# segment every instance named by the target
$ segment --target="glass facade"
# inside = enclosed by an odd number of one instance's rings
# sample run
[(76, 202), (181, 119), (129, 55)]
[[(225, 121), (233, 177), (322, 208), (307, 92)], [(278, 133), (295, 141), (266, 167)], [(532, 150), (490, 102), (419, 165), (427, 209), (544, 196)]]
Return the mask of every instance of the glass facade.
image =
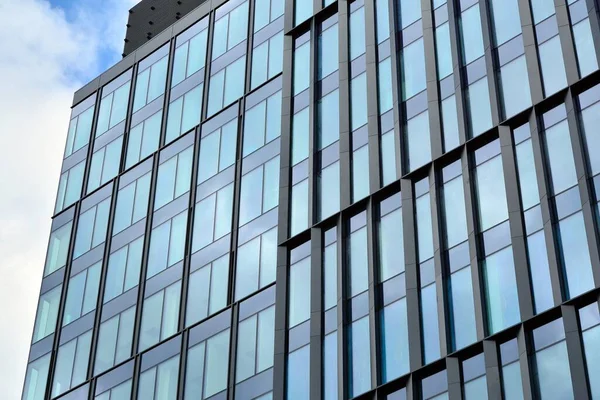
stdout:
[(598, 69), (600, 26), (596, 1), (568, 0), (564, 6), (550, 0), (388, 0), (230, 0), (203, 4), (164, 33), (75, 94), (61, 171), (23, 390), (22, 400), (229, 399), (349, 400), (356, 397), (419, 400), (600, 398), (597, 373), (600, 363), (600, 158), (597, 153), (600, 100)]

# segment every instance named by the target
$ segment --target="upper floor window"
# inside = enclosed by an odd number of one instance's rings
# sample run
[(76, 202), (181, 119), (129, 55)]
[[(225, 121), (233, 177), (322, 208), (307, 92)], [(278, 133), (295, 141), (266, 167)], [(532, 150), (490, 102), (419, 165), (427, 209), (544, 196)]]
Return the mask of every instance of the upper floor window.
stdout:
[[(177, 46), (175, 53), (171, 86), (175, 86), (205, 67), (207, 46), (207, 37), (208, 29), (204, 19), (190, 28), (177, 38)], [(189, 35), (193, 35), (190, 39)]]
[[(93, 104), (84, 111), (72, 118), (69, 125), (64, 157), (66, 158), (88, 144), (91, 132), (93, 116), (95, 108)], [(87, 101), (85, 105), (87, 106)]]
[(137, 111), (163, 94), (165, 90), (168, 59), (168, 47), (164, 46), (139, 64), (139, 68), (137, 76), (134, 100), (133, 112)]
[(103, 92), (103, 96), (101, 101), (96, 129), (96, 137), (100, 136), (107, 131), (125, 120), (128, 106), (131, 81), (131, 72), (129, 71), (104, 87)]
[(264, 27), (270, 23), (274, 21), (284, 14), (284, 0), (255, 0), (255, 7), (254, 32), (257, 32)]
[[(248, 13), (248, 1), (244, 1), (243, 3), (220, 18), (216, 20), (214, 27), (214, 34), (212, 60), (214, 60), (246, 39), (247, 35)], [(227, 4), (222, 7), (227, 7)], [(217, 9), (217, 16), (219, 12)]]

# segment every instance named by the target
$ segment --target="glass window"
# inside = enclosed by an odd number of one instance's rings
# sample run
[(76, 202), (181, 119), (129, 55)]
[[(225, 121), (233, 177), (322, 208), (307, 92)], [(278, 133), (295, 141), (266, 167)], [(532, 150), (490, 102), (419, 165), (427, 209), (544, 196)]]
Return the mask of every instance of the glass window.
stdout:
[(307, 107), (293, 116), (292, 123), (292, 165), (295, 165), (308, 158), (309, 154), (309, 108)]
[(390, 37), (389, 12), (389, 4), (387, 0), (376, 0), (375, 4), (376, 16), (376, 34), (378, 45)]
[(520, 320), (520, 314), (512, 248), (508, 247), (500, 251), (486, 257), (483, 264), (484, 270), (486, 303), (487, 307), (489, 333), (492, 334), (518, 323)]
[(351, 80), (350, 84), (351, 98), (351, 129), (354, 131), (367, 123), (367, 89), (366, 72), (365, 72)]
[(476, 191), (478, 202), (480, 231), (484, 231), (508, 219), (508, 207), (506, 197), (502, 160), (500, 156), (497, 156), (492, 159), (476, 167), (475, 173)]
[(318, 149), (322, 149), (339, 140), (339, 91), (336, 89), (319, 100), (317, 104), (317, 113), (318, 117), (317, 124), (317, 131)]
[(324, 291), (323, 298), (324, 296), (324, 307), (326, 311), (337, 305), (338, 290), (337, 287), (337, 243), (335, 242), (325, 247), (323, 254), (323, 269)]
[(462, 12), (461, 17), (459, 22), (461, 31), (463, 58), (464, 65), (467, 65), (484, 55), (484, 48), (482, 32), (479, 5), (475, 4), (475, 5)]
[(600, 145), (600, 135), (597, 129), (600, 124), (600, 102), (599, 102), (581, 111), (581, 118), (586, 147), (586, 152), (589, 164), (590, 173), (595, 176), (600, 173), (600, 155), (592, 149), (598, 149)]
[(171, 85), (173, 87), (180, 83), (200, 70), (205, 67), (207, 44), (207, 40), (208, 28), (205, 28), (190, 39), (182, 43), (177, 40), (177, 47), (175, 51), (173, 70), (173, 75)]
[(400, 208), (382, 217), (379, 225), (380, 279), (382, 282), (387, 280), (392, 277), (404, 272), (403, 226), (401, 207)]
[(531, 106), (531, 97), (525, 56), (524, 55), (501, 67), (500, 72), (500, 77), (502, 92), (505, 117), (508, 118)]
[(281, 90), (245, 112), (243, 147), (243, 157), (247, 156), (264, 145), (279, 137), (281, 129)]
[[(560, 39), (559, 35), (556, 36), (540, 45), (539, 44), (538, 50), (542, 77), (545, 95), (548, 96), (567, 86), (567, 81)], [(553, 4), (551, 1), (550, 3), (553, 8)]]
[(464, 195), (464, 188), (462, 175), (444, 183), (442, 191), (443, 199), (443, 205), (444, 227), (446, 247), (448, 249), (452, 248), (468, 239), (468, 233)]
[(44, 276), (47, 276), (66, 265), (72, 227), (72, 220), (66, 224), (55, 230), (51, 233), (49, 242), (44, 270)]
[(558, 194), (577, 184), (577, 175), (574, 162), (568, 125), (566, 120), (545, 130), (546, 151), (550, 168), (550, 174), (553, 192), (554, 194)]
[(231, 232), (233, 195), (233, 182), (197, 203), (195, 207), (193, 234), (192, 252), (196, 251)]
[(51, 395), (55, 397), (78, 385), (86, 380), (87, 374), (90, 350), (92, 332), (91, 330), (60, 346), (57, 353), (52, 390)]
[(382, 114), (392, 109), (393, 105), (393, 94), (391, 59), (391, 57), (389, 57), (379, 63), (378, 74), (378, 89), (379, 113)]
[(520, 400), (524, 400), (521, 372), (519, 358), (519, 352), (516, 338), (500, 345), (500, 353), (502, 365), (502, 389), (504, 393), (504, 398), (509, 399)]
[(440, 80), (450, 75), (453, 71), (450, 36), (449, 23), (447, 22), (435, 28), (436, 52), (438, 75), (438, 79)]
[(576, 24), (572, 27), (580, 74), (581, 77), (587, 76), (592, 72), (598, 69), (598, 64), (590, 25), (589, 18), (586, 19)]
[(198, 180), (199, 185), (218, 173), (226, 169), (235, 163), (236, 154), (237, 132), (237, 120), (233, 120), (217, 130), (202, 138), (200, 143)]
[(159, 166), (156, 187), (156, 195), (154, 207), (155, 211), (186, 193), (190, 191), (191, 178), (192, 172), (193, 145), (186, 149)]
[(208, 115), (212, 116), (226, 106), (232, 103), (243, 95), (245, 83), (245, 56), (235, 61), (220, 71), (211, 76), (210, 83), (208, 111)]
[(527, 210), (536, 205), (539, 204), (540, 199), (538, 189), (532, 144), (531, 138), (518, 144), (515, 149), (516, 154), (516, 158), (519, 176), (519, 185), (523, 210)]
[(287, 375), (286, 400), (308, 400), (310, 397), (310, 346), (307, 345), (290, 353), (287, 360)]
[(498, 47), (521, 33), (521, 23), (519, 15), (519, 9), (518, 0), (491, 0), (491, 8), (495, 37), (495, 42)]
[(406, 132), (408, 156), (408, 167), (410, 171), (414, 170), (419, 167), (431, 161), (431, 150), (429, 120), (428, 110), (407, 121)]
[(126, 168), (129, 168), (148, 156), (158, 149), (160, 135), (162, 116), (162, 111), (159, 111), (134, 127), (130, 130), (129, 135), (126, 162)]
[(22, 400), (43, 400), (45, 397), (45, 392), (47, 383), (51, 353), (49, 353), (28, 364), (26, 372), (25, 381), (22, 397)]
[(309, 221), (308, 220), (308, 212), (309, 204), (308, 200), (309, 196), (308, 187), (308, 179), (305, 179), (292, 187), (290, 205), (291, 210), (290, 213), (290, 233), (292, 236), (308, 228)]
[(146, 217), (148, 208), (149, 197), (151, 176), (151, 171), (144, 175), (133, 182), (124, 187), (119, 189), (117, 196), (117, 201), (114, 220), (113, 231), (113, 236)]
[(366, 145), (353, 152), (352, 159), (352, 200), (355, 202), (369, 195), (370, 192), (369, 187), (369, 162), (368, 145)]
[(350, 251), (348, 263), (349, 263), (350, 283), (350, 296), (353, 297), (367, 290), (368, 288), (368, 256), (367, 233), (366, 226), (350, 234), (349, 243)]
[(279, 157), (276, 157), (255, 169), (242, 177), (240, 199), (240, 218), (239, 225), (242, 226), (255, 218), (272, 209), (278, 205), (279, 189)]
[(125, 120), (129, 98), (131, 80), (128, 81), (113, 91), (107, 94), (103, 93), (103, 97), (101, 101), (96, 130), (96, 137), (98, 137), (121, 122)]
[(82, 161), (67, 171), (61, 174), (58, 187), (57, 199), (54, 212), (56, 214), (71, 205), (80, 198), (81, 194), (86, 161)]
[(107, 182), (115, 177), (119, 172), (123, 138), (121, 135), (120, 137), (111, 142), (93, 154), (89, 174), (87, 192), (88, 194), (97, 188), (103, 185)]
[(387, 382), (405, 374), (410, 371), (409, 362), (409, 347), (407, 317), (406, 297), (386, 306), (380, 313), (381, 323), (382, 363), (382, 383)]
[(110, 204), (110, 197), (80, 214), (74, 249), (73, 259), (77, 258), (88, 251), (105, 242)]
[(461, 349), (477, 340), (473, 290), (472, 286), (471, 269), (469, 265), (467, 267), (451, 274), (448, 284), (449, 286), (449, 296), (451, 319), (452, 334), (451, 338), (452, 342), (452, 348), (455, 350)]
[(338, 373), (337, 350), (337, 331), (335, 331), (325, 336), (323, 344), (323, 400), (338, 400)]
[(104, 297), (104, 303), (105, 303), (134, 287), (138, 285), (141, 265), (144, 237), (142, 236), (111, 254), (108, 263)]
[(273, 366), (274, 350), (274, 337), (275, 307), (274, 305), (238, 323), (238, 334), (236, 370), (236, 384), (259, 373)]
[(284, 14), (284, 0), (256, 0), (255, 7), (254, 32), (257, 32), (264, 27), (270, 23), (274, 21)]
[(426, 89), (426, 76), (424, 48), (424, 42), (422, 38), (405, 47), (402, 52), (402, 80), (403, 100), (406, 100), (421, 92)]
[(294, 95), (297, 95), (309, 87), (310, 79), (310, 41), (295, 49), (294, 54), (293, 79), (293, 85)]
[(492, 127), (492, 119), (488, 83), (487, 76), (474, 83), (469, 86), (466, 93), (468, 102), (470, 129), (471, 137), (477, 136)]
[[(425, 287), (421, 288), (420, 293), (420, 308), (422, 329), (421, 333), (422, 337), (423, 359), (426, 364), (438, 359), (440, 356), (440, 346), (439, 329), (438, 312), (436, 287), (435, 282)], [(430, 265), (421, 267), (421, 276), (424, 276), (423, 269)]]
[(188, 350), (184, 399), (207, 399), (227, 389), (230, 331), (231, 330), (227, 329), (189, 348)]
[(295, 25), (297, 25), (309, 18), (310, 18), (313, 12), (312, 2), (303, 0), (294, 0), (295, 10)]
[(421, 19), (421, 8), (419, 3), (412, 0), (399, 0), (399, 13), (400, 11), (399, 19), (402, 30), (403, 29), (409, 26), (413, 23)]
[(96, 309), (100, 279), (100, 275), (102, 262), (99, 262), (70, 278), (68, 288), (63, 317), (63, 326), (67, 325), (90, 312)]
[(144, 299), (142, 311), (141, 324), (139, 342), (139, 351), (142, 351), (177, 332), (179, 316), (179, 310), (181, 295), (181, 282), (178, 281), (150, 296)]
[(168, 59), (168, 55), (162, 58), (158, 61), (144, 70), (138, 71), (134, 99), (133, 112), (137, 111), (163, 94), (165, 90)]
[(600, 380), (597, 379), (596, 372), (600, 366), (600, 315), (597, 303), (594, 303), (579, 310), (579, 315), (582, 332), (582, 337), (589, 384), (591, 393), (591, 398), (596, 399), (600, 398)]
[[(463, 361), (463, 375), (467, 375), (468, 372), (472, 373), (483, 373), (483, 375), (477, 377), (469, 380), (465, 377), (465, 381), (463, 385), (464, 395), (465, 400), (488, 400), (487, 384), (484, 366), (483, 353), (467, 360)], [(466, 364), (475, 362), (482, 365), (470, 366), (471, 369), (484, 367), (478, 371), (467, 371)]]
[(246, 39), (247, 35), (248, 17), (248, 1), (246, 1), (216, 21), (214, 27), (214, 34), (212, 60), (214, 60)]
[(130, 82), (128, 82), (118, 89), (104, 97), (101, 102), (97, 125), (96, 136), (97, 137), (101, 135), (109, 129), (124, 121), (127, 108), (129, 93), (129, 86)]
[(91, 133), (93, 116), (94, 114), (95, 106), (92, 106), (71, 120), (69, 126), (65, 150), (64, 159), (74, 153), (88, 144)]
[(310, 307), (311, 269), (310, 257), (308, 257), (290, 266), (289, 271), (289, 288), (288, 321), (290, 329), (310, 319), (310, 315), (311, 311)]
[(365, 36), (365, 16), (364, 7), (360, 7), (359, 9), (355, 11), (350, 14), (349, 28), (350, 42), (350, 60), (353, 60), (365, 53), (366, 49)]
[(168, 113), (166, 133), (166, 143), (170, 142), (192, 129), (200, 123), (200, 119), (202, 107), (203, 84), (200, 84), (175, 100), (170, 103)]
[(45, 293), (41, 294), (39, 299), (36, 317), (33, 334), (33, 341), (34, 343), (46, 337), (55, 331), (61, 294), (62, 285), (61, 285)]
[(170, 359), (141, 373), (139, 381), (138, 395), (138, 399), (157, 400), (175, 400), (177, 395), (179, 368), (179, 356), (175, 356)]
[(566, 400), (574, 398), (571, 380), (565, 336), (562, 318), (552, 322), (533, 331), (533, 339), (535, 350), (534, 360), (536, 389), (538, 395), (541, 400)]
[(582, 212), (581, 211), (562, 220), (558, 224), (558, 238), (561, 248), (561, 258), (567, 283), (567, 298), (573, 298), (593, 288), (594, 284), (592, 268)]
[(99, 332), (94, 373), (96, 375), (111, 368), (115, 365), (127, 359), (131, 356), (136, 307), (134, 306), (101, 323)]
[(146, 280), (151, 277), (174, 265), (183, 259), (185, 247), (185, 243), (187, 223), (187, 210), (158, 226), (153, 229), (151, 235)]
[(282, 72), (283, 64), (283, 32), (280, 32), (263, 43), (253, 49), (251, 84), (253, 89)]
[(229, 256), (228, 254), (190, 273), (187, 301), (186, 326), (189, 326), (207, 317), (224, 308), (227, 304), (227, 296), (229, 273)]
[(322, 79), (329, 75), (338, 69), (338, 26), (337, 23), (322, 32), (319, 36), (318, 49), (318, 79)]
[(396, 180), (397, 176), (396, 165), (395, 142), (395, 134), (393, 129), (381, 136), (381, 165), (382, 183), (384, 186), (389, 184)]
[(340, 180), (339, 161), (338, 161), (321, 170), (319, 175), (317, 177), (317, 181), (319, 193), (319, 211), (320, 221), (338, 211), (340, 207)]
[(534, 18), (534, 23), (538, 23), (544, 20), (555, 13), (554, 2), (551, 0), (531, 0), (531, 5)]
[(370, 337), (369, 320), (368, 316), (354, 322), (349, 327), (348, 332), (349, 350), (349, 397), (355, 397), (371, 389), (371, 374), (370, 351), (370, 345), (369, 341)]
[(448, 151), (456, 147), (460, 144), (458, 121), (458, 115), (455, 94), (441, 101), (442, 126), (443, 128), (444, 151)]
[(131, 400), (132, 383), (132, 379), (130, 379), (94, 397), (94, 400)]
[(273, 228), (239, 247), (237, 252), (236, 285), (236, 300), (243, 298), (255, 291), (268, 285), (275, 281), (276, 271), (277, 229)]

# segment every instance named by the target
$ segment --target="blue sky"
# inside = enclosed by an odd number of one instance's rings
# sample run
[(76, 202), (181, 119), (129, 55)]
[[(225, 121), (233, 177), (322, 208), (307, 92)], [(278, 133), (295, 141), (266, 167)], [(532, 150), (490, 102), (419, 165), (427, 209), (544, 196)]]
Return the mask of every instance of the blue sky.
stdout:
[(128, 10), (139, 0), (0, 0), (0, 144), (0, 187), (2, 191), (0, 198), (0, 307), (0, 398), (10, 400), (20, 398), (26, 369), (50, 227), (70, 115), (73, 93), (120, 59), (128, 16)]

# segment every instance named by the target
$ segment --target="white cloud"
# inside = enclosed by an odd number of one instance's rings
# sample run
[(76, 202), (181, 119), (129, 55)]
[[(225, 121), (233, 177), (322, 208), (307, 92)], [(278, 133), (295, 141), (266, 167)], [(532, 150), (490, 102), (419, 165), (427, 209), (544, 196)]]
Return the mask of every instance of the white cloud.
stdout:
[(3, 399), (19, 399), (22, 388), (50, 225), (68, 123), (73, 92), (104, 69), (99, 54), (114, 54), (115, 61), (120, 58), (128, 10), (137, 0), (84, 0), (77, 3), (77, 11), (68, 18), (63, 10), (53, 8), (47, 0), (0, 0), (0, 327), (0, 386)]

